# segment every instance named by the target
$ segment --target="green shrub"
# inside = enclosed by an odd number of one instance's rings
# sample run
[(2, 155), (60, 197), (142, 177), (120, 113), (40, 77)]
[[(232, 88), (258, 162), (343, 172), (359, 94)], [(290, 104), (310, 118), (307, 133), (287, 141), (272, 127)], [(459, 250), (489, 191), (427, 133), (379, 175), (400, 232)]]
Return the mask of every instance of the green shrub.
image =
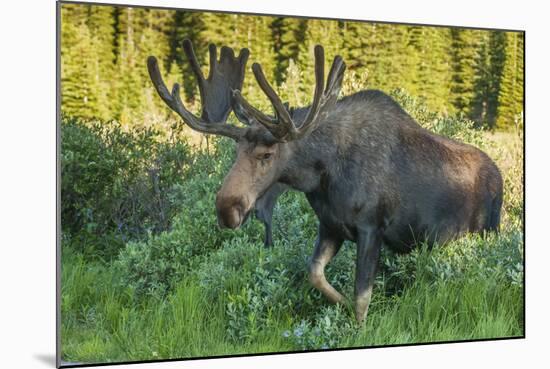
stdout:
[(523, 270), (523, 241), (521, 232), (516, 231), (498, 234), (488, 234), (484, 236), (477, 234), (470, 234), (443, 245), (436, 245), (430, 249), (425, 245), (421, 245), (408, 254), (398, 255), (384, 249), (383, 253), (378, 287), (383, 288), (387, 295), (400, 293), (419, 279), (432, 283), (438, 281), (466, 279), (470, 278), (479, 279), (486, 279), (498, 277), (505, 283), (509, 285), (521, 285)]
[[(225, 247), (229, 240), (237, 240), (248, 248), (247, 243), (261, 244), (263, 239), (263, 226), (252, 217), (241, 229), (236, 231), (218, 229), (215, 211), (215, 196), (233, 160), (234, 144), (226, 139), (219, 139), (213, 143), (214, 150), (210, 153), (198, 153), (193, 156), (185, 177), (177, 187), (173, 201), (177, 202), (181, 210), (173, 219), (170, 231), (157, 235), (151, 235), (148, 239), (129, 243), (120, 253), (117, 263), (123, 277), (122, 283), (134, 287), (138, 295), (147, 294), (166, 294), (180, 281), (188, 270), (209, 257), (213, 253)], [(311, 247), (316, 228), (316, 219), (303, 195), (296, 193), (287, 193), (281, 197), (276, 208), (274, 222), (275, 226), (274, 233), (276, 239), (287, 241), (290, 249), (294, 248), (293, 244), (304, 243), (304, 238), (308, 237), (307, 246)], [(217, 269), (215, 262), (210, 268)]]
[[(318, 290), (314, 289), (308, 281), (307, 268), (313, 244), (314, 237), (295, 236), (291, 233), (289, 238), (277, 239), (273, 248), (269, 249), (264, 248), (261, 239), (251, 239), (248, 234), (226, 241), (221, 249), (212, 254), (200, 265), (196, 267), (194, 273), (211, 301), (222, 299), (226, 302), (227, 335), (235, 342), (251, 342), (268, 329), (273, 329), (277, 322), (290, 314), (296, 319), (306, 320), (317, 313), (320, 307), (329, 304)], [(353, 262), (354, 248), (344, 246), (341, 251), (327, 267), (327, 280), (337, 288), (350, 294), (353, 289)], [(313, 223), (303, 228), (307, 235), (308, 228), (315, 228)], [(300, 217), (296, 217), (297, 225)]]
[(177, 184), (185, 174), (186, 164), (189, 160), (190, 152), (189, 147), (183, 142), (159, 141), (161, 133), (149, 128), (137, 128), (126, 132), (118, 122), (83, 121), (63, 116), (61, 124), (61, 212), (63, 232), (72, 235), (71, 245), (88, 256), (109, 257), (116, 254), (126, 241), (145, 237), (148, 232), (157, 233), (168, 228), (178, 205), (173, 200)]
[(391, 91), (390, 95), (400, 104), (402, 108), (418, 122), (423, 127), (435, 133), (482, 148), (484, 144), (482, 134), (482, 130), (476, 128), (475, 122), (474, 122), (463, 115), (443, 116), (429, 109), (424, 99), (411, 96), (402, 88)]
[(246, 236), (227, 242), (222, 249), (212, 255), (195, 271), (200, 284), (207, 293), (209, 300), (226, 299), (226, 316), (228, 337), (235, 342), (247, 342), (255, 339), (263, 331), (269, 328), (280, 318), (278, 314), (290, 311), (299, 311), (304, 301), (305, 290), (309, 289), (306, 274), (307, 256), (304, 245), (291, 245), (278, 243), (273, 249), (268, 250), (263, 247), (261, 240), (253, 242)]
[[(224, 140), (218, 140), (213, 153), (197, 152), (189, 157), (189, 167), (174, 188), (171, 199), (172, 203), (176, 204), (180, 212), (172, 218), (170, 231), (150, 235), (147, 239), (129, 242), (121, 251), (116, 263), (121, 272), (123, 284), (133, 286), (137, 295), (150, 294), (163, 296), (181, 279), (189, 269), (192, 262), (197, 263), (200, 258), (219, 248), (225, 240), (239, 235), (229, 231), (223, 231), (218, 229), (215, 211), (215, 197), (227, 168), (231, 163), (232, 142)], [(261, 236), (260, 230), (256, 229), (258, 240)]]
[(311, 321), (303, 320), (291, 330), (284, 331), (282, 334), (284, 338), (289, 339), (297, 349), (305, 350), (338, 348), (344, 339), (350, 340), (357, 334), (359, 327), (353, 320), (352, 315), (341, 305), (333, 305), (331, 306), (322, 306)]

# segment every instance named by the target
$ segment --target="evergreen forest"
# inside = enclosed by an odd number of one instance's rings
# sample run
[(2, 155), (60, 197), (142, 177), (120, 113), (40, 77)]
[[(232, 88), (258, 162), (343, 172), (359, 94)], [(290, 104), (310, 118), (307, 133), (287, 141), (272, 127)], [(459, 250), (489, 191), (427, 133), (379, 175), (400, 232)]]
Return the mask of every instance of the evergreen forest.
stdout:
[[(190, 39), (201, 62), (206, 66), (208, 44), (226, 45), (238, 50), (246, 46), (251, 52), (249, 63), (260, 62), (269, 80), (279, 88), (289, 86), (285, 97), (292, 106), (308, 104), (313, 86), (313, 46), (319, 44), (324, 45), (328, 61), (336, 54), (342, 55), (347, 65), (347, 78), (358, 80), (364, 85), (387, 92), (399, 88), (414, 96), (423, 98), (430, 109), (446, 115), (458, 113), (475, 122), (480, 127), (506, 129), (523, 123), (523, 32), (513, 32), (332, 20), (326, 20), (143, 8), (63, 4), (61, 11), (61, 54), (62, 110), (66, 114), (87, 118), (114, 119), (125, 124), (140, 122), (148, 124), (166, 119), (169, 110), (157, 96), (147, 74), (145, 59), (152, 54), (162, 61), (162, 72), (170, 83), (177, 81), (184, 84), (187, 102), (193, 103), (198, 96), (198, 89), (182, 49), (182, 40)], [(252, 101), (265, 101), (250, 71), (245, 79), (244, 94)]]

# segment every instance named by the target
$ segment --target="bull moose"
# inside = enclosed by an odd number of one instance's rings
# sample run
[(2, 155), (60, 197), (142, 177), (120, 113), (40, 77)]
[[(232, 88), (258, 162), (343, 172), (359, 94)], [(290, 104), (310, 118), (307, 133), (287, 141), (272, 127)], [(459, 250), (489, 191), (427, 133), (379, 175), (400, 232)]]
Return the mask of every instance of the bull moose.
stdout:
[[(346, 302), (344, 296), (328, 283), (324, 274), (325, 265), (336, 255), (345, 239), (357, 244), (355, 287), (355, 316), (358, 322), (364, 322), (367, 314), (381, 249), (383, 245), (397, 252), (408, 252), (420, 241), (430, 244), (442, 243), (469, 232), (498, 231), (503, 194), (501, 174), (495, 164), (485, 153), (474, 147), (433, 133), (422, 127), (389, 96), (379, 90), (364, 90), (338, 99), (345, 69), (342, 57), (335, 56), (325, 84), (324, 51), (322, 46), (315, 46), (315, 88), (311, 105), (293, 109), (284, 104), (268, 82), (259, 63), (253, 63), (252, 70), (259, 86), (273, 105), (274, 115), (270, 116), (253, 107), (240, 92), (249, 51), (243, 48), (237, 58), (231, 48), (222, 46), (218, 62), (216, 46), (210, 45), (210, 74), (205, 80), (190, 42), (186, 40), (183, 45), (201, 90), (202, 114), (199, 118), (186, 109), (181, 101), (178, 83), (170, 92), (162, 80), (155, 57), (149, 56), (147, 63), (150, 77), (161, 98), (194, 130), (229, 137), (236, 141), (236, 159), (216, 197), (216, 210), (219, 226), (236, 230), (260, 202), (270, 224), (272, 209), (277, 197), (286, 187), (303, 192), (319, 220), (318, 233), (308, 271), (310, 283), (334, 303)], [(232, 109), (243, 126), (230, 125), (225, 120)]]

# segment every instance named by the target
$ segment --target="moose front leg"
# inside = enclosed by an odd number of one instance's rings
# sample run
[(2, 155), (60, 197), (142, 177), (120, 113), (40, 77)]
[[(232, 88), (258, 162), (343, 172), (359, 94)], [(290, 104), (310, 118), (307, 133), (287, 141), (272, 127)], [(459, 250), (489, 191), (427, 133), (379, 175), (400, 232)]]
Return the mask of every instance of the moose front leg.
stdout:
[(273, 242), (272, 233), (273, 235), (272, 229), (272, 225), (271, 220), (267, 221), (264, 221), (265, 234), (264, 237), (264, 247), (269, 247), (273, 246)]
[(264, 224), (265, 230), (264, 247), (269, 247), (273, 245), (272, 230), (272, 221), (274, 208), (278, 198), (283, 193), (287, 190), (287, 186), (283, 184), (279, 183), (274, 183), (264, 194), (264, 195), (257, 200), (255, 206), (255, 214), (258, 219)]
[(356, 275), (355, 296), (355, 308), (356, 318), (359, 323), (363, 322), (367, 315), (372, 293), (376, 273), (380, 257), (381, 239), (378, 229), (374, 228), (359, 232), (357, 243)]
[(320, 225), (313, 255), (309, 265), (309, 279), (311, 284), (321, 292), (333, 303), (341, 303), (345, 301), (344, 296), (337, 291), (333, 286), (329, 284), (325, 277), (324, 271), (325, 267), (328, 263), (339, 250), (343, 242), (342, 239), (329, 235), (326, 229), (321, 225)]

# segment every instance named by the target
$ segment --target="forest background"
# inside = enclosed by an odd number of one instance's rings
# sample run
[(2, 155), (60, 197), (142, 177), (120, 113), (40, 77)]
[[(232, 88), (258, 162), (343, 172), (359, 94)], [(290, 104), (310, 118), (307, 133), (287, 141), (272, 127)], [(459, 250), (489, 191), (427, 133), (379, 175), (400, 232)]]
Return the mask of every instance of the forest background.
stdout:
[[(171, 112), (156, 94), (147, 74), (145, 62), (147, 56), (154, 55), (161, 60), (162, 72), (169, 82), (183, 82), (187, 101), (192, 104), (198, 96), (198, 89), (182, 50), (182, 40), (187, 38), (192, 41), (199, 60), (205, 65), (208, 43), (229, 46), (237, 50), (246, 46), (251, 52), (250, 62), (260, 62), (269, 80), (273, 81), (292, 106), (308, 103), (313, 85), (313, 48), (315, 44), (323, 44), (329, 61), (337, 54), (342, 55), (347, 65), (347, 78), (358, 80), (363, 85), (385, 91), (401, 88), (413, 96), (423, 97), (431, 110), (444, 114), (462, 114), (482, 127), (504, 129), (523, 123), (523, 33), (513, 32), (361, 22), (231, 14), (139, 8), (64, 4), (62, 8), (61, 47), (62, 111), (69, 115), (87, 118), (114, 119), (126, 124), (144, 123), (148, 125), (165, 121)], [(244, 93), (250, 100), (267, 102), (249, 72), (245, 80)]]

